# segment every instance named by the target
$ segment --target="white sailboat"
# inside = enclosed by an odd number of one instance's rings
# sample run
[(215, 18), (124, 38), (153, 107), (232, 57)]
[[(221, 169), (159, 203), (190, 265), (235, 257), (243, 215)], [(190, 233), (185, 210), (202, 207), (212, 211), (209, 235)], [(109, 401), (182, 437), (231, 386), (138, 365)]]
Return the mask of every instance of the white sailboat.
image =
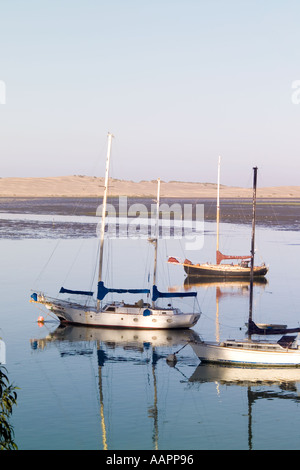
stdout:
[[(219, 156), (218, 167), (217, 201), (216, 227), (217, 225), (216, 248), (216, 263), (193, 263), (187, 259), (181, 262), (176, 258), (170, 257), (168, 261), (170, 264), (182, 265), (187, 276), (192, 279), (199, 279), (208, 278), (226, 280), (250, 279), (251, 271), (249, 264), (249, 260), (251, 259), (251, 255), (242, 256), (236, 255), (225, 255), (219, 251), (220, 200), (220, 158)], [(264, 263), (260, 266), (253, 266), (253, 275), (255, 279), (262, 279), (268, 273), (268, 268)], [(221, 264), (223, 260), (240, 260), (237, 264), (232, 264), (225, 263)]]
[[(137, 328), (163, 329), (188, 328), (194, 326), (200, 317), (200, 313), (184, 313), (178, 308), (174, 308), (169, 305), (166, 309), (157, 306), (156, 300), (161, 297), (177, 297), (196, 296), (197, 292), (169, 294), (161, 292), (157, 289), (156, 280), (158, 237), (158, 226), (160, 191), (160, 180), (158, 180), (156, 237), (154, 241), (155, 248), (154, 271), (152, 291), (152, 303), (146, 302), (142, 299), (132, 304), (128, 304), (124, 302), (102, 302), (109, 292), (139, 294), (150, 294), (150, 289), (120, 289), (108, 288), (104, 285), (102, 276), (104, 244), (106, 209), (109, 174), (111, 147), (113, 135), (109, 133), (105, 177), (100, 242), (100, 251), (97, 294), (95, 306), (88, 306), (68, 300), (47, 297), (44, 293), (32, 293), (31, 302), (42, 304), (56, 316), (60, 322), (64, 323), (106, 327)], [(62, 286), (60, 293), (72, 294), (93, 297), (93, 292), (66, 289)]]
[[(300, 366), (300, 347), (297, 343), (297, 335), (290, 336), (288, 333), (293, 333), (300, 332), (300, 328), (289, 329), (283, 328), (269, 329), (265, 328), (259, 329), (252, 320), (253, 282), (254, 249), (255, 233), (255, 218), (256, 194), (257, 168), (254, 168), (253, 187), (253, 213), (252, 230), (251, 253), (251, 268), (250, 291), (248, 328), (248, 338), (240, 341), (234, 340), (230, 340), (218, 342), (205, 342), (198, 339), (190, 344), (200, 361), (206, 363), (236, 364), (258, 366), (270, 366), (275, 367), (279, 366), (286, 367)], [(270, 341), (257, 339), (252, 339), (253, 334), (257, 335), (276, 334), (284, 335), (278, 341), (274, 340)]]

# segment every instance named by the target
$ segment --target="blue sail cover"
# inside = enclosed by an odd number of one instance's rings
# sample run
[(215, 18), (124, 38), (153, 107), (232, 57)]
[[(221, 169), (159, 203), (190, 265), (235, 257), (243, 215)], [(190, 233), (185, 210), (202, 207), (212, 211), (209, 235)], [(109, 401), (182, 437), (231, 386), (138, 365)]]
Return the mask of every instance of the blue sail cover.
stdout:
[(98, 288), (97, 299), (99, 300), (103, 300), (103, 299), (109, 292), (122, 293), (131, 293), (135, 294), (144, 293), (150, 293), (150, 289), (121, 289), (107, 288), (105, 287), (103, 282), (101, 280), (98, 284)]
[(195, 292), (166, 292), (163, 293), (158, 290), (156, 285), (153, 285), (153, 287), (152, 300), (155, 301), (159, 298), (163, 298), (180, 297), (193, 297), (197, 296), (197, 293)]
[(82, 295), (93, 296), (93, 292), (89, 291), (84, 291), (74, 290), (66, 289), (63, 287), (62, 286), (59, 292), (60, 293), (66, 293)]

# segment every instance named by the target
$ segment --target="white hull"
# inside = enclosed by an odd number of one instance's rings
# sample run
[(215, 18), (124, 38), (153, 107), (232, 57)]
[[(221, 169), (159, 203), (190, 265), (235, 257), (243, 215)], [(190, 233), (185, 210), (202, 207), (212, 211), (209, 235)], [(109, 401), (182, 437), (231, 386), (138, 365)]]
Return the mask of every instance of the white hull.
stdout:
[(133, 305), (128, 306), (123, 304), (110, 304), (97, 312), (97, 308), (84, 307), (76, 304), (72, 304), (62, 301), (48, 301), (44, 298), (36, 303), (43, 303), (46, 308), (56, 315), (60, 322), (64, 323), (93, 326), (127, 328), (169, 329), (182, 328), (190, 328), (196, 324), (200, 316), (198, 313), (184, 313), (177, 309), (165, 309), (146, 307), (141, 307)]
[(238, 364), (258, 366), (293, 366), (295, 367), (300, 366), (300, 350), (297, 346), (295, 347), (284, 348), (276, 343), (248, 342), (212, 343), (197, 341), (190, 344), (200, 360), (204, 362), (226, 364)]

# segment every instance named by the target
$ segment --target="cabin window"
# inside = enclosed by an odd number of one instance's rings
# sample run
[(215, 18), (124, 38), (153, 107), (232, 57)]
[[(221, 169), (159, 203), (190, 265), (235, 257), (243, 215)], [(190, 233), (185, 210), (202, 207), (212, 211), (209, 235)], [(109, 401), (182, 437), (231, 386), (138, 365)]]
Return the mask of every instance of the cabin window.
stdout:
[(113, 311), (114, 312), (115, 311), (115, 307), (109, 307), (105, 310), (108, 311)]

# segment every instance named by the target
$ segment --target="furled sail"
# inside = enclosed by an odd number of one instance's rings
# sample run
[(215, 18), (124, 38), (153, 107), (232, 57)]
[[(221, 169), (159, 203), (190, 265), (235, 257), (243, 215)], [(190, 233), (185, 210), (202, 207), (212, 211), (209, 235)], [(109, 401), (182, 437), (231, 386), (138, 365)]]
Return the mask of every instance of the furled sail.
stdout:
[(253, 321), (254, 320), (249, 320), (248, 325), (248, 332), (251, 336), (252, 334), (261, 335), (275, 335), (280, 334), (280, 335), (288, 333), (293, 333), (300, 332), (300, 328), (299, 327), (293, 328), (283, 328), (277, 327), (267, 328), (263, 328), (256, 325)]
[(63, 287), (62, 286), (59, 292), (60, 293), (66, 293), (82, 295), (93, 296), (93, 292), (89, 291), (85, 291), (75, 290), (66, 289)]
[(195, 292), (161, 292), (158, 290), (156, 285), (153, 285), (152, 300), (155, 301), (159, 298), (163, 298), (180, 297), (193, 297), (197, 296), (197, 293)]
[(227, 259), (246, 259), (250, 260), (251, 259), (251, 255), (245, 256), (236, 256), (226, 255), (222, 254), (218, 249), (216, 252), (216, 263), (219, 264), (220, 264), (222, 260)]
[(99, 300), (103, 300), (103, 299), (109, 292), (122, 293), (130, 293), (134, 294), (145, 293), (150, 293), (150, 289), (123, 289), (107, 288), (105, 287), (103, 282), (101, 280), (98, 284), (98, 288), (97, 299)]

